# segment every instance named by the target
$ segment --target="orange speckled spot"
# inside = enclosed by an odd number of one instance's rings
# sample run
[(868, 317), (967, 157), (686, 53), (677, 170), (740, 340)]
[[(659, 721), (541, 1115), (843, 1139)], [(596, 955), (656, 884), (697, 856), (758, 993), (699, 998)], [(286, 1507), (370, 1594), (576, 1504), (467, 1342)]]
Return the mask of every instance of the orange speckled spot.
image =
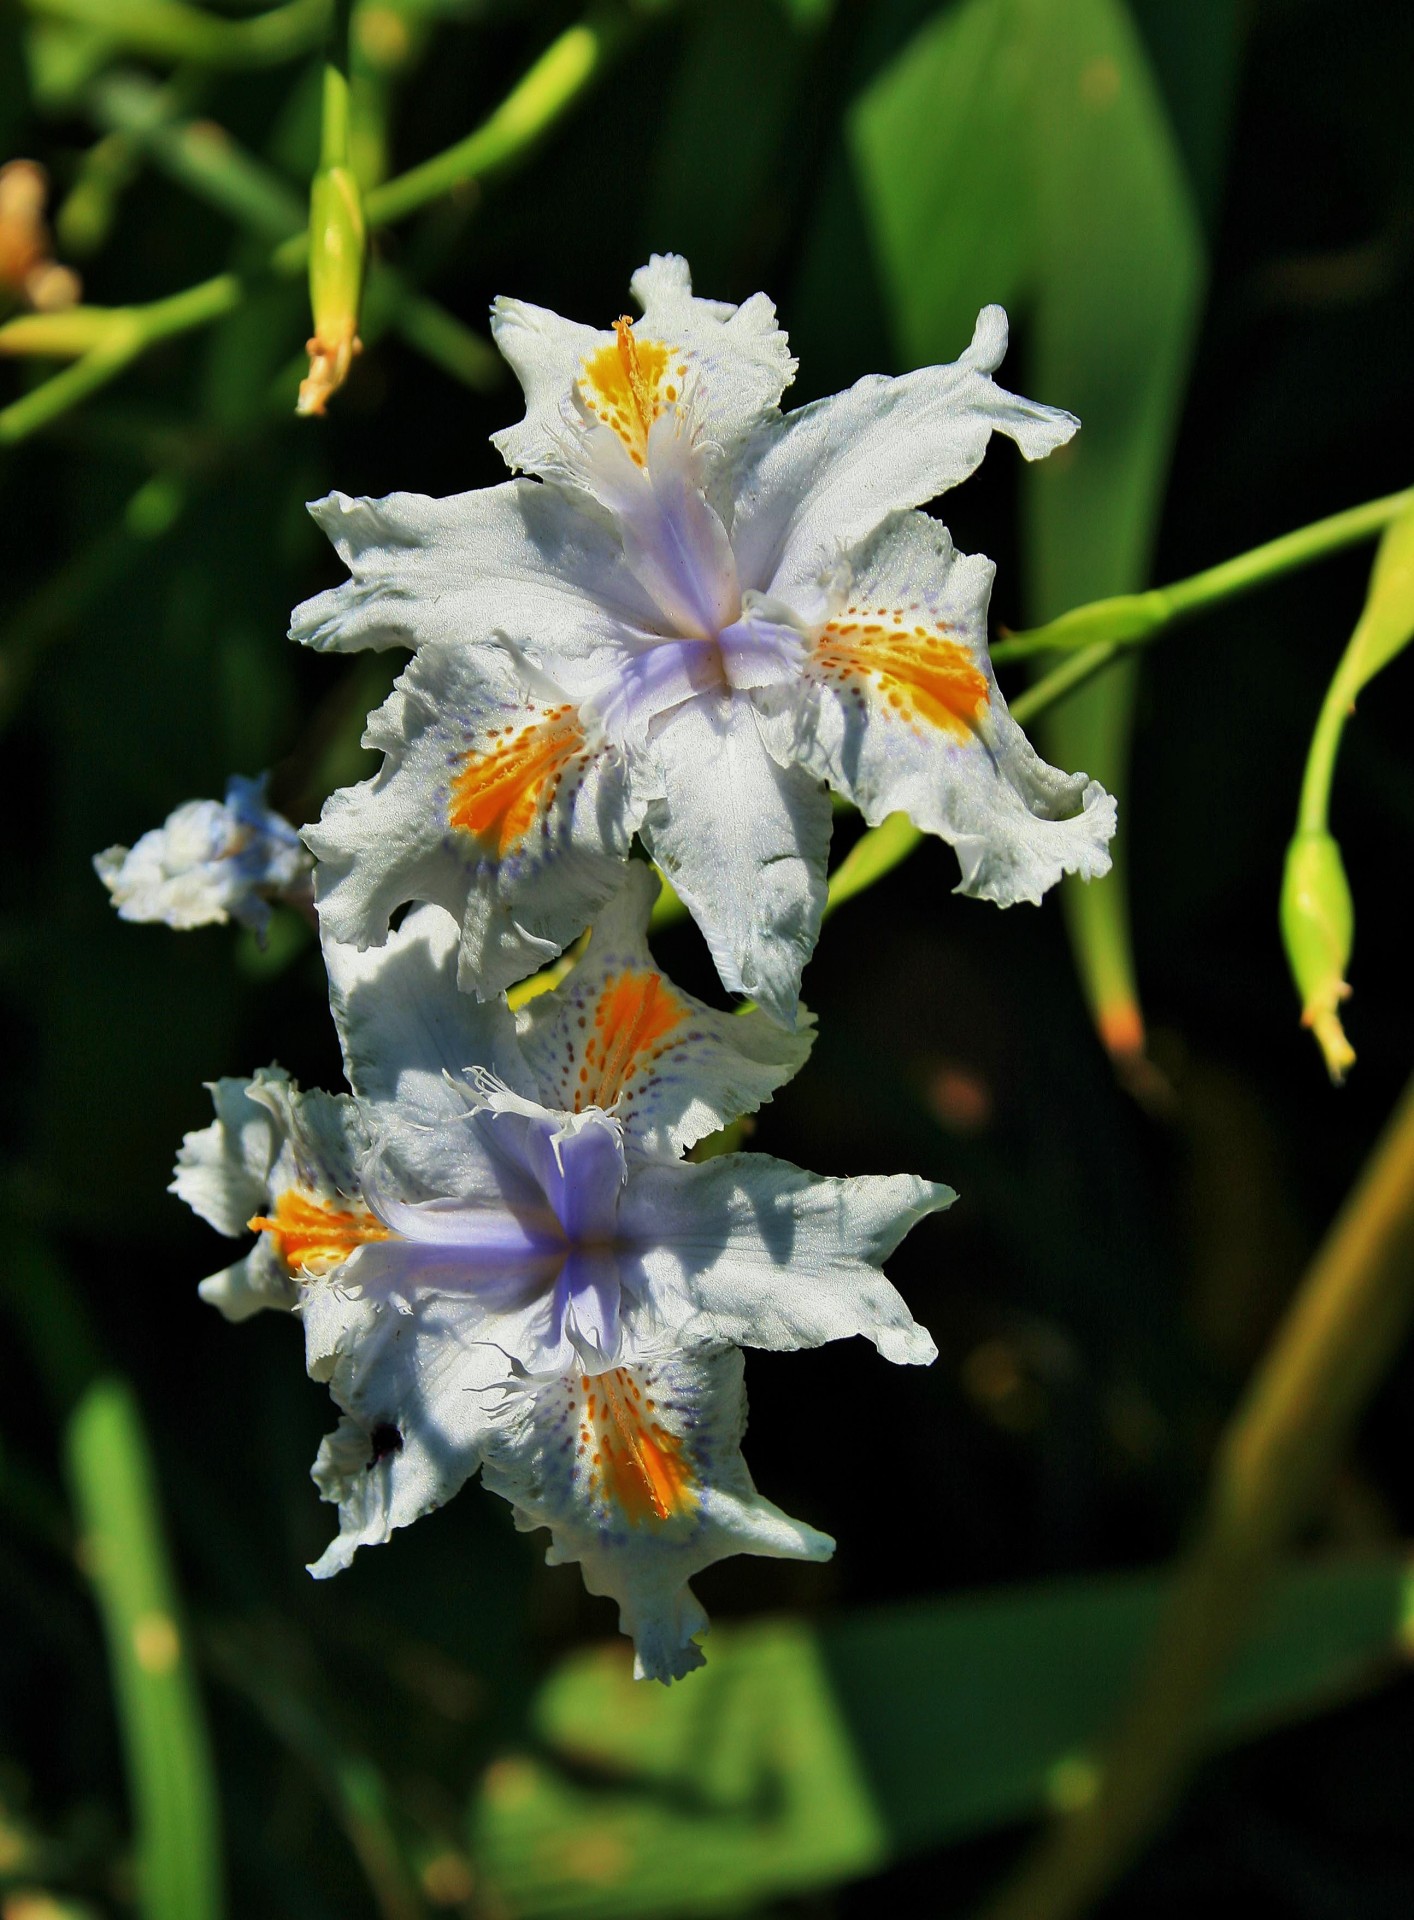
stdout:
[(476, 837), (498, 858), (503, 858), (528, 835), (556, 790), (566, 765), (584, 748), (585, 737), (572, 708), (563, 705), (548, 712), (489, 752), (469, 751), (452, 781), (448, 824)]
[[(816, 659), (826, 678), (840, 684), (861, 678), (869, 680), (885, 698), (889, 707), (915, 724), (922, 723), (958, 738), (966, 738), (989, 703), (989, 682), (961, 645), (931, 628), (902, 625), (900, 610), (895, 610), (892, 625), (865, 624), (869, 609), (852, 609), (825, 628), (816, 648)], [(878, 609), (876, 619), (889, 617), (885, 609)]]
[(390, 1238), (389, 1232), (368, 1209), (357, 1203), (344, 1210), (315, 1200), (296, 1189), (288, 1189), (278, 1197), (273, 1216), (253, 1216), (247, 1223), (249, 1230), (270, 1232), (282, 1259), (292, 1272), (318, 1276), (341, 1264), (361, 1244)]
[[(593, 1014), (599, 1046), (591, 1039), (585, 1050), (586, 1058), (594, 1067), (593, 1082), (575, 1089), (575, 1111), (587, 1105), (611, 1107), (637, 1072), (661, 1052), (659, 1045), (685, 1018), (688, 1010), (655, 970), (628, 967), (607, 977)], [(589, 1077), (581, 1068), (581, 1083)]]
[(590, 1414), (595, 1428), (598, 1489), (632, 1525), (665, 1521), (691, 1511), (696, 1502), (694, 1478), (683, 1453), (682, 1442), (657, 1422), (647, 1418), (642, 1406), (634, 1402), (631, 1377), (625, 1368), (597, 1377), (602, 1398)]
[[(649, 430), (665, 406), (678, 398), (678, 388), (672, 383), (671, 348), (661, 342), (637, 339), (630, 319), (622, 316), (615, 324), (615, 341), (596, 350), (585, 360), (577, 386), (592, 414), (615, 432), (637, 465), (645, 464)], [(684, 370), (676, 369), (679, 379)]]

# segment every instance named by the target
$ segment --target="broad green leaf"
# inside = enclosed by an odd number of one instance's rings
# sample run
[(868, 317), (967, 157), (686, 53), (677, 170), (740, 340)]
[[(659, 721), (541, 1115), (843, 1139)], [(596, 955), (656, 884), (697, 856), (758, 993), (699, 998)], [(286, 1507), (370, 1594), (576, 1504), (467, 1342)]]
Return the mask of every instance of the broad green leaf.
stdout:
[[(955, 355), (982, 303), (1010, 302), (1030, 324), (1025, 389), (1081, 415), (1078, 440), (1026, 475), (1027, 560), (1034, 618), (1045, 619), (1079, 603), (1141, 586), (1147, 569), (1186, 371), (1203, 272), (1202, 245), (1183, 170), (1142, 43), (1121, 0), (968, 0), (928, 24), (861, 96), (851, 118), (851, 145), (901, 353), (910, 365)], [(1134, 988), (1122, 859), (1105, 887), (1067, 890), (1082, 974), (1108, 1042), (1133, 1049), (1141, 1032)], [(1082, 767), (1124, 797), (1135, 668), (1126, 662), (1071, 697), (1048, 724), (1050, 752), (1067, 766)]]
[[(815, 1632), (791, 1620), (714, 1630), (706, 1669), (668, 1691), (632, 1681), (630, 1655), (621, 1643), (570, 1658), (544, 1684), (532, 1719), (533, 1749), (500, 1758), (489, 1771), (472, 1812), (472, 1846), (490, 1887), (516, 1919), (723, 1915), (871, 1871), (906, 1853), (994, 1829), (1078, 1796), (1092, 1777), (1089, 1753), (1122, 1700), (1166, 1595), (1163, 1574), (1092, 1578), (859, 1614)], [(1213, 1710), (1213, 1740), (1232, 1741), (1341, 1697), (1397, 1655), (1414, 1603), (1414, 1582), (1402, 1557), (1296, 1568), (1279, 1585)]]

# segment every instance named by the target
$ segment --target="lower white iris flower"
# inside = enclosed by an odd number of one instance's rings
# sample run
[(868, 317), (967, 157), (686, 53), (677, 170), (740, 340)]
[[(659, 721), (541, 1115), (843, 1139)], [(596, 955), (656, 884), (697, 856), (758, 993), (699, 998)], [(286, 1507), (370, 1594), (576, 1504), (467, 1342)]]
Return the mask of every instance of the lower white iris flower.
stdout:
[(270, 899), (283, 898), (308, 906), (311, 861), (291, 823), (265, 805), (266, 780), (231, 777), (224, 802), (205, 800), (185, 802), (171, 813), (161, 827), (146, 832), (131, 849), (115, 845), (94, 856), (94, 865), (122, 919), (139, 922), (160, 922), (184, 930), (234, 919), (263, 935), (270, 919)]
[(908, 1176), (823, 1179), (761, 1154), (729, 1154), (696, 1165), (680, 1159), (687, 1146), (768, 1098), (802, 1063), (813, 1035), (707, 1009), (664, 979), (646, 951), (645, 926), (657, 883), (635, 862), (569, 980), (516, 1015), (457, 990), (458, 925), (435, 906), (419, 908), (381, 948), (362, 954), (326, 939), (332, 998), (353, 1097), (298, 1093), (278, 1071), (215, 1086), (217, 1121), (184, 1141), (173, 1188), (222, 1232), (257, 1231), (255, 1250), (202, 1288), (232, 1318), (266, 1304), (295, 1307), (304, 1322), (308, 1371), (326, 1381), (347, 1419), (322, 1449), (315, 1477), (340, 1507), (341, 1533), (314, 1569), (323, 1574), (450, 1497), (480, 1465), (531, 1524), (550, 1524), (558, 1557), (583, 1559), (591, 1586), (618, 1596), (646, 1670), (667, 1677), (693, 1663), (683, 1650), (702, 1618), (681, 1587), (693, 1570), (737, 1549), (818, 1558), (828, 1543), (758, 1500), (737, 1450), (744, 1415), (731, 1347), (795, 1348), (862, 1333), (891, 1361), (928, 1363), (936, 1348), (879, 1269), (914, 1221), (952, 1201), (949, 1189)]
[(878, 378), (783, 416), (777, 402), (795, 367), (764, 295), (737, 308), (693, 297), (684, 261), (656, 256), (632, 281), (644, 317), (600, 332), (515, 301), (497, 302), (495, 334), (526, 390), (526, 419), (496, 439), (511, 466), (536, 476), (442, 501), (405, 493), (377, 502), (335, 495), (315, 507), (353, 578), (296, 610), (292, 635), (320, 649), (411, 646), (418, 655), (366, 737), (387, 759), (377, 779), (334, 796), (308, 841), (322, 861), (321, 915), (335, 938), (364, 947), (384, 939), (392, 910), (409, 899), (437, 901), (462, 923), (462, 984), (484, 995), (499, 990), (572, 940), (610, 891), (636, 830), (704, 930), (723, 982), (789, 1025), (820, 921), (831, 823), (827, 783), (856, 802), (871, 824), (898, 809), (958, 849), (964, 891), (999, 902), (1034, 901), (1066, 871), (1094, 877), (1107, 871), (1115, 804), (1096, 783), (1046, 766), (1009, 715), (992, 673), (985, 634), (992, 563), (957, 554), (943, 527), (915, 510), (976, 468), (995, 430), (1037, 459), (1071, 438), (1072, 416), (1009, 394), (990, 379), (1007, 343), (1005, 315), (989, 307), (957, 364)]

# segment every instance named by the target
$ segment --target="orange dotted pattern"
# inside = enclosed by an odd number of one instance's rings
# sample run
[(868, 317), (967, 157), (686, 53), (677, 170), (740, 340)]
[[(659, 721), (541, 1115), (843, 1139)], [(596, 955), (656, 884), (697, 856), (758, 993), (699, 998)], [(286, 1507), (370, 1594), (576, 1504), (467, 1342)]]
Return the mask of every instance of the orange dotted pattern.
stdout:
[(614, 1509), (633, 1526), (661, 1523), (692, 1512), (697, 1504), (696, 1484), (681, 1442), (657, 1417), (657, 1404), (628, 1368), (620, 1368), (595, 1377), (581, 1376), (577, 1452), (595, 1498)]
[(270, 1233), (280, 1255), (292, 1273), (319, 1276), (342, 1264), (360, 1244), (387, 1239), (390, 1233), (368, 1209), (358, 1204), (345, 1209), (325, 1204), (296, 1189), (288, 1189), (278, 1197), (273, 1216), (253, 1216), (246, 1224), (251, 1231)]
[(675, 350), (662, 342), (637, 339), (630, 319), (622, 316), (615, 324), (615, 339), (585, 359), (578, 383), (579, 392), (595, 417), (614, 431), (638, 467), (646, 464), (649, 429), (666, 407), (679, 399), (688, 370), (685, 362), (675, 360)]
[(583, 1046), (572, 1098), (576, 1113), (591, 1105), (609, 1109), (639, 1074), (651, 1067), (666, 1049), (671, 1037), (686, 1019), (689, 1010), (654, 969), (626, 967), (607, 976), (598, 996)]
[(853, 608), (827, 626), (816, 646), (816, 664), (827, 681), (844, 688), (868, 682), (887, 709), (918, 730), (925, 726), (960, 740), (970, 736), (990, 699), (988, 680), (961, 644), (945, 637), (945, 629), (916, 620), (916, 608)]
[(572, 706), (567, 704), (546, 710), (527, 726), (490, 729), (487, 749), (468, 751), (452, 781), (448, 813), (449, 825), (478, 839), (499, 860), (518, 847), (545, 816), (559, 790), (568, 767), (584, 749), (585, 737)]

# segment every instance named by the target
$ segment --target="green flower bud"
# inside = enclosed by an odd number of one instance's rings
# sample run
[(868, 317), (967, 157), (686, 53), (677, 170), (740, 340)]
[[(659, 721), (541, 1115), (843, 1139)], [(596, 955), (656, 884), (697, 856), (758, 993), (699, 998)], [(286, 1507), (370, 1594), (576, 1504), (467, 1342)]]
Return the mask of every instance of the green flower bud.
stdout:
[(1287, 849), (1280, 910), (1283, 938), (1294, 981), (1302, 1001), (1302, 1023), (1310, 1028), (1322, 1050), (1331, 1080), (1338, 1085), (1356, 1058), (1345, 1034), (1336, 1008), (1351, 992), (1344, 978), (1353, 945), (1353, 902), (1338, 843), (1328, 832), (1297, 832)]
[(351, 168), (341, 164), (321, 169), (312, 183), (310, 225), (310, 287), (314, 334), (307, 344), (311, 364), (309, 374), (300, 386), (297, 411), (301, 415), (323, 415), (329, 397), (341, 387), (361, 346), (357, 333), (366, 248), (366, 230), (358, 184)]

